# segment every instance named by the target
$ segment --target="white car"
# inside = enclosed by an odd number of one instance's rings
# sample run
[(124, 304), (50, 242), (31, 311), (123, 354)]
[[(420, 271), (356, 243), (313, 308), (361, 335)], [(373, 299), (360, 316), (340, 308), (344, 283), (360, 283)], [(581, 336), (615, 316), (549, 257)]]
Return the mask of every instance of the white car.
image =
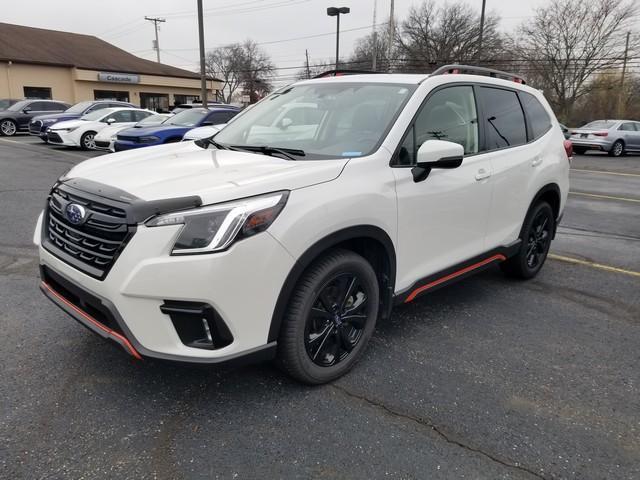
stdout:
[(141, 128), (159, 125), (174, 115), (170, 114), (160, 114), (153, 114), (134, 124), (128, 123), (118, 123), (108, 126), (97, 133), (94, 138), (95, 149), (106, 151), (115, 152), (114, 145), (119, 132), (132, 126), (135, 128)]
[(47, 141), (54, 145), (61, 145), (73, 147), (79, 147), (86, 150), (95, 148), (95, 135), (106, 127), (117, 124), (131, 126), (145, 118), (156, 113), (149, 110), (130, 108), (108, 108), (95, 111), (85, 115), (79, 119), (64, 121), (55, 124), (51, 127), (47, 129)]
[[(39, 249), (43, 293), (72, 317), (101, 336), (115, 341), (135, 358), (155, 358), (199, 365), (277, 359), (280, 366), (297, 380), (312, 384), (328, 382), (347, 372), (361, 356), (379, 319), (389, 317), (393, 307), (498, 263), (507, 274), (524, 279), (533, 278), (542, 268), (566, 204), (569, 187), (569, 164), (558, 122), (542, 93), (511, 74), (474, 67), (450, 66), (429, 75), (382, 74), (350, 75), (301, 81), (276, 91), (240, 115), (207, 142), (184, 142), (116, 154), (78, 164), (54, 184), (33, 235)], [(282, 110), (299, 103), (315, 104), (319, 112), (310, 138), (307, 118), (298, 138), (262, 131), (260, 143), (246, 142), (255, 126), (269, 125)]]
[(208, 138), (214, 135), (224, 128), (225, 124), (218, 124), (216, 125), (204, 126), (195, 128), (188, 131), (184, 134), (182, 141), (188, 141), (199, 140), (204, 138)]

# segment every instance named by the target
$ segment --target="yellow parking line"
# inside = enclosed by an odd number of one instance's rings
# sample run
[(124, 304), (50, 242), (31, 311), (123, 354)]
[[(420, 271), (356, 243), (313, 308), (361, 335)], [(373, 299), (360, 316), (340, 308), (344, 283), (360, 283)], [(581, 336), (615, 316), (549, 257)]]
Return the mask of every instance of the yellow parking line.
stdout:
[(604, 195), (581, 192), (577, 192), (571, 191), (568, 193), (572, 195), (577, 195), (590, 197), (603, 199), (623, 201), (631, 202), (640, 203), (640, 199), (623, 197)]
[(555, 254), (549, 254), (548, 257), (552, 259), (569, 263), (587, 266), (594, 268), (616, 273), (619, 273), (636, 277), (640, 277), (640, 272), (633, 271), (589, 261)]
[(571, 170), (569, 171), (576, 172), (582, 172), (599, 174), (603, 174), (614, 175), (623, 176), (640, 177), (640, 174), (630, 173), (616, 172), (606, 171), (602, 171), (586, 169), (579, 169), (571, 168)]

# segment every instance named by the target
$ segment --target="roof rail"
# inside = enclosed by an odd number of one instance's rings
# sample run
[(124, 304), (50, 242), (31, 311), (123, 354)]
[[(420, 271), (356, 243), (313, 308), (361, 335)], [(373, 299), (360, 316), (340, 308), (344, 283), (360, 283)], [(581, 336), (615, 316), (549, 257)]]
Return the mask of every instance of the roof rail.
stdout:
[(361, 70), (347, 70), (339, 69), (337, 70), (329, 70), (321, 73), (313, 77), (313, 79), (320, 78), (340, 76), (348, 75), (363, 74), (375, 74), (380, 72)]
[(458, 74), (469, 74), (480, 75), (509, 80), (522, 84), (526, 84), (525, 79), (518, 75), (499, 70), (475, 66), (453, 64), (451, 65), (447, 65), (440, 67), (434, 71), (431, 75)]

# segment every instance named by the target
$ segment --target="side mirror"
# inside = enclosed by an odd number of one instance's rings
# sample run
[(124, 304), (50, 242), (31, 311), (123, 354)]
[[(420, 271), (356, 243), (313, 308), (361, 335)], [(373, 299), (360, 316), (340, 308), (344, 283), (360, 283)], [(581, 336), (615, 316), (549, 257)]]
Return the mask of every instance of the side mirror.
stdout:
[(462, 145), (448, 141), (438, 140), (427, 140), (419, 148), (417, 154), (417, 164), (411, 169), (415, 183), (425, 180), (433, 168), (446, 169), (453, 169), (459, 167), (462, 163), (464, 156), (464, 149)]
[(116, 123), (116, 119), (114, 118), (108, 118), (106, 121), (106, 123), (110, 125), (114, 123)]
[(290, 118), (286, 117), (285, 117), (281, 119), (280, 124), (280, 128), (284, 130), (288, 128), (289, 126), (293, 124), (293, 122)]
[(29, 107), (25, 107), (22, 111), (24, 114), (27, 114), (33, 110)]

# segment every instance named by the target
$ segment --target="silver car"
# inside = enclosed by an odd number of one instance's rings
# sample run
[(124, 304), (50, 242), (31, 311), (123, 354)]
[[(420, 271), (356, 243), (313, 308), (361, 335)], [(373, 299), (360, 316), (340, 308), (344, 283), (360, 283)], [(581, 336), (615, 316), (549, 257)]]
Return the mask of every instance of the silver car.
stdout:
[(625, 120), (596, 120), (572, 131), (570, 139), (573, 145), (574, 152), (578, 154), (583, 154), (588, 150), (606, 151), (611, 156), (618, 157), (628, 152), (640, 152), (640, 122)]

